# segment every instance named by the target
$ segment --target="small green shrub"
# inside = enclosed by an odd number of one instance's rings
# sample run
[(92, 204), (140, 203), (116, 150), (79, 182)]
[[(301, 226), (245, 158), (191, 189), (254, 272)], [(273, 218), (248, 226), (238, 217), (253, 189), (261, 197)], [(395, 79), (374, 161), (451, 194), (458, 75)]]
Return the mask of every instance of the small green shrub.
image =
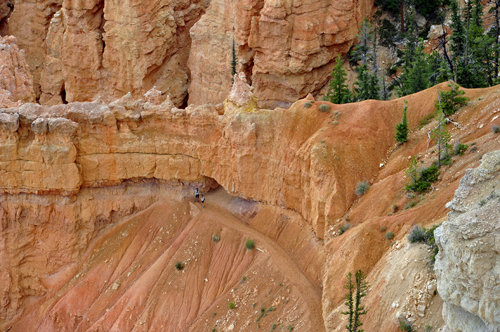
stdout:
[(387, 232), (385, 235), (386, 239), (391, 240), (394, 238), (394, 233), (392, 232)]
[(181, 270), (184, 268), (184, 264), (182, 262), (178, 261), (175, 265), (176, 269), (180, 271)]
[(384, 232), (388, 229), (387, 228), (386, 226), (382, 226), (380, 229), (380, 231)]
[(434, 119), (434, 114), (431, 114), (427, 116), (420, 120), (419, 125), (419, 129), (423, 128), (423, 127), (429, 123), (430, 123), (431, 120)]
[(248, 239), (245, 244), (245, 247), (249, 250), (253, 249), (255, 245), (255, 244), (254, 240), (250, 239)]
[(425, 228), (421, 228), (417, 226), (410, 231), (408, 238), (408, 239), (410, 243), (425, 242), (426, 242), (427, 238), (427, 234)]
[(287, 331), (293, 331), (294, 328), (293, 325), (288, 325), (287, 327)]
[(228, 307), (229, 309), (233, 310), (235, 307), (235, 303), (233, 302), (229, 302)]
[(500, 127), (497, 125), (493, 125), (491, 128), (492, 132), (495, 134), (499, 134), (500, 132)]
[(362, 196), (370, 187), (369, 182), (367, 181), (362, 181), (357, 184), (355, 191), (357, 196)]
[(411, 324), (411, 323), (400, 322), (400, 328), (402, 331), (409, 332), (413, 332), (413, 328)]
[(213, 235), (212, 236), (212, 241), (216, 243), (220, 241), (220, 236), (215, 234)]
[(431, 261), (434, 262), (439, 249), (435, 242), (434, 232), (440, 225), (435, 225), (429, 229), (423, 227), (421, 228), (417, 226), (411, 230), (408, 239), (410, 243), (416, 243), (418, 242), (426, 244), (431, 247)]
[[(440, 104), (443, 111), (446, 116), (450, 115), (456, 112), (461, 107), (467, 104), (469, 97), (464, 97), (465, 91), (459, 90), (460, 86), (457, 84), (449, 83), (450, 91), (444, 91), (440, 92), (441, 101)], [(439, 100), (436, 100), (435, 105), (437, 110), (439, 105)]]
[(416, 201), (411, 201), (407, 203), (404, 206), (404, 210), (406, 210), (414, 207), (419, 203)]
[(340, 235), (341, 235), (347, 231), (348, 229), (352, 227), (349, 223), (345, 223), (344, 225), (339, 226), (338, 233)]
[(398, 211), (399, 207), (397, 204), (394, 204), (393, 207), (393, 213), (396, 213)]
[(335, 120), (333, 123), (334, 127), (335, 126), (339, 124), (339, 122)]
[(330, 105), (324, 104), (323, 104), (319, 106), (319, 110), (323, 112), (330, 112), (331, 109)]
[(305, 108), (310, 108), (312, 105), (312, 103), (310, 102), (306, 102), (304, 105)]
[(454, 155), (458, 155), (462, 156), (467, 151), (468, 147), (468, 145), (460, 143), (461, 142), (456, 142), (456, 143), (454, 146), (453, 153)]
[[(411, 191), (421, 193), (427, 191), (430, 187), (432, 183), (437, 181), (439, 176), (440, 172), (437, 166), (433, 165), (427, 168), (420, 169), (416, 165), (411, 166), (407, 173), (412, 180), (405, 186), (407, 191)], [(412, 166), (415, 169), (411, 169)]]

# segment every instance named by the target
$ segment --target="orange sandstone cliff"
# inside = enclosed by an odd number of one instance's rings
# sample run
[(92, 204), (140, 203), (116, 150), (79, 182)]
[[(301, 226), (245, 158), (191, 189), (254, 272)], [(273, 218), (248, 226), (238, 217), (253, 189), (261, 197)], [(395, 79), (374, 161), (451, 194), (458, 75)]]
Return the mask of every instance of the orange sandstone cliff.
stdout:
[(162, 92), (164, 101), (168, 95), (177, 108), (187, 102), (195, 104), (221, 103), (230, 91), (232, 48), (234, 40), (239, 71), (244, 71), (254, 87), (262, 106), (271, 107), (290, 105), (299, 98), (319, 91), (327, 82), (337, 54), (345, 54), (353, 44), (360, 22), (372, 12), (373, 0), (356, 1), (346, 0), (333, 2), (313, 0), (295, 2), (265, 1), (176, 1), (164, 0), (119, 2), (106, 0), (81, 1), (57, 0), (34, 1), (30, 0), (19, 0), (1, 5), (0, 13), (10, 15), (7, 31), (18, 39), (19, 47), (26, 51), (26, 59), (32, 74), (37, 100), (46, 105), (90, 101), (100, 96), (108, 103), (129, 92), (137, 99), (154, 86)]

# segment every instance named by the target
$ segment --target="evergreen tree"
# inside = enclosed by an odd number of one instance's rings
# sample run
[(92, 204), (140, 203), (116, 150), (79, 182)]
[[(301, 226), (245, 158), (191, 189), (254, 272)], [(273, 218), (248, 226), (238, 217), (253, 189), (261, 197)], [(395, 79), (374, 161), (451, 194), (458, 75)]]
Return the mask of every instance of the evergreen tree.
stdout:
[(359, 30), (359, 34), (357, 36), (359, 43), (355, 46), (354, 50), (351, 55), (353, 61), (361, 61), (362, 65), (367, 64), (370, 59), (371, 61), (371, 46), (373, 38), (372, 28), (369, 22), (365, 19), (362, 24)]
[[(403, 65), (398, 92), (400, 96), (404, 96), (424, 90), (430, 86), (430, 78), (432, 74), (432, 69), (428, 59), (428, 55), (424, 51), (423, 41), (419, 40), (416, 44), (416, 49), (411, 52), (411, 57), (406, 58)], [(407, 46), (407, 48), (411, 48), (414, 46)]]
[(456, 71), (459, 61), (461, 64), (462, 59), (465, 55), (467, 34), (461, 15), (461, 11), (457, 0), (450, 0), (450, 8), (452, 12), (451, 19), (452, 22), (450, 26), (453, 31), (453, 33), (450, 38), (451, 42), (451, 47), (453, 67), (452, 69), (456, 77)]
[(408, 137), (408, 133), (409, 129), (408, 125), (407, 114), (408, 103), (405, 99), (404, 103), (403, 112), (402, 122), (396, 125), (395, 130), (396, 128), (396, 133), (395, 137), (396, 141), (400, 143), (404, 143), (407, 141)]
[(356, 98), (357, 101), (361, 101), (371, 99), (379, 99), (380, 89), (378, 82), (378, 78), (376, 74), (370, 73), (366, 64), (362, 64), (358, 69), (357, 81), (355, 82)]
[(362, 298), (366, 296), (369, 286), (366, 280), (366, 276), (361, 270), (355, 271), (355, 279), (353, 284), (352, 275), (349, 271), (347, 277), (347, 281), (344, 287), (348, 292), (344, 296), (345, 304), (349, 310), (341, 313), (348, 316), (348, 323), (345, 328), (350, 332), (363, 332), (364, 330), (358, 328), (363, 325), (360, 318), (361, 316), (366, 314), (367, 312), (365, 309), (364, 305), (361, 305)]
[(231, 71), (232, 83), (234, 83), (234, 75), (237, 73), (236, 68), (238, 62), (237, 60), (235, 46), (235, 41), (233, 36), (232, 51), (232, 56), (231, 67)]
[(446, 118), (442, 109), (440, 103), (438, 103), (438, 109), (435, 117), (438, 123), (436, 127), (431, 132), (431, 137), (436, 143), (438, 150), (438, 160), (437, 167), (440, 168), (442, 164), (443, 160), (449, 159), (450, 139), (451, 137), (446, 127), (446, 122), (447, 124)]
[(347, 75), (343, 67), (343, 62), (341, 57), (339, 53), (336, 61), (337, 61), (335, 66), (331, 74), (332, 78), (330, 82), (330, 87), (324, 99), (331, 102), (335, 104), (340, 104), (349, 103), (351, 98), (351, 94), (349, 89), (346, 83), (346, 77)]

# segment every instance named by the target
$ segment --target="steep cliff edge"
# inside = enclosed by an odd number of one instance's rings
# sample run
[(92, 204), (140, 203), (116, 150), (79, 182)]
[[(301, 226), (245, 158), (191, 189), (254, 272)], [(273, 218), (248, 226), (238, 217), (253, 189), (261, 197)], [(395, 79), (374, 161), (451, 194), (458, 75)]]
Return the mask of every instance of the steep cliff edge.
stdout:
[(491, 332), (500, 330), (500, 253), (499, 249), (500, 231), (500, 150), (483, 155), (480, 166), (474, 169), (469, 169), (462, 179), (453, 199), (447, 206), (451, 211), (448, 215), (448, 219), (436, 231), (436, 241), (439, 247), (439, 253), (436, 259), (436, 269), (438, 280), (438, 291), (445, 302), (443, 310), (443, 316), (448, 327), (447, 331), (468, 332)]

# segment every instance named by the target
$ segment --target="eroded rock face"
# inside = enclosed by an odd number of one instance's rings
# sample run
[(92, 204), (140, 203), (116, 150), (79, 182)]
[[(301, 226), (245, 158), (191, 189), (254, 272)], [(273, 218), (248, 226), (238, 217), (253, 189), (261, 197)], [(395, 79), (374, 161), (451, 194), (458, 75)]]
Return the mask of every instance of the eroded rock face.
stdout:
[(77, 101), (91, 101), (101, 96), (107, 103), (130, 92), (135, 97), (139, 97), (155, 86), (161, 91), (164, 100), (168, 94), (177, 106), (182, 105), (186, 97), (188, 82), (187, 60), (190, 48), (189, 29), (203, 13), (206, 5), (204, 1), (194, 1), (177, 2), (166, 0), (145, 1), (139, 0), (120, 2), (105, 0), (82, 1), (58, 0), (38, 2), (18, 0), (11, 17), (10, 32), (20, 40), (20, 46), (27, 51), (27, 59), (33, 74), (37, 94), (42, 104), (52, 105)]
[(373, 1), (362, 1), (354, 2), (349, 0), (335, 1), (315, 0), (295, 1), (267, 0), (243, 0), (229, 3), (223, 0), (212, 0), (206, 14), (191, 28), (192, 48), (188, 64), (191, 71), (192, 81), (189, 90), (189, 102), (197, 104), (222, 102), (231, 89), (231, 68), (233, 40), (235, 44), (238, 70), (246, 72), (262, 107), (288, 106), (294, 101), (318, 90), (327, 82), (337, 54), (345, 54), (353, 44), (360, 23), (372, 9)]
[(0, 37), (0, 107), (8, 107), (19, 106), (18, 101), (23, 102), (33, 102), (35, 97), (33, 90), (33, 83), (29, 68), (24, 57), (24, 51), (19, 50), (15, 37), (11, 36), (7, 36), (5, 37)]
[(450, 331), (467, 332), (485, 332), (500, 331), (500, 252), (499, 248), (500, 234), (500, 150), (483, 155), (481, 164), (478, 168), (468, 170), (462, 179), (453, 200), (446, 206), (452, 210), (448, 215), (448, 220), (436, 230), (436, 241), (439, 247), (435, 268), (438, 279), (438, 291), (445, 302), (443, 310), (443, 316)]

